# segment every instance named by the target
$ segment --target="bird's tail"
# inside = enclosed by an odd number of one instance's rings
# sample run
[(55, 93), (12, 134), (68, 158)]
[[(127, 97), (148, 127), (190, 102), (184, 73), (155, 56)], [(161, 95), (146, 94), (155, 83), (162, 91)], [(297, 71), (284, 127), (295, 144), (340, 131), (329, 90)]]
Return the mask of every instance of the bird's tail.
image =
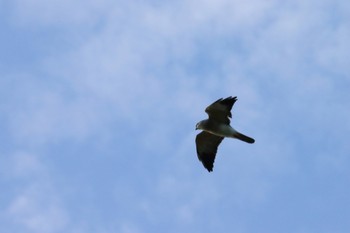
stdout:
[(234, 137), (238, 139), (251, 144), (255, 142), (255, 141), (254, 139), (242, 134), (238, 132), (237, 131), (234, 135)]

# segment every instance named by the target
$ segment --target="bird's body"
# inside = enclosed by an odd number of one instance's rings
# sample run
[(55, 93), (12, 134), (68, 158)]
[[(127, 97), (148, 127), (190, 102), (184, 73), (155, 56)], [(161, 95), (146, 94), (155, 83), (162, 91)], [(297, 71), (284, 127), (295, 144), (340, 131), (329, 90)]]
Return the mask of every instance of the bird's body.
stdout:
[(211, 121), (208, 119), (200, 122), (199, 123), (197, 129), (201, 129), (212, 134), (222, 137), (227, 137), (234, 138), (234, 136), (237, 131), (234, 129), (229, 125), (223, 124), (215, 121)]
[(218, 146), (225, 137), (230, 138), (236, 138), (240, 140), (244, 141), (248, 143), (253, 143), (256, 141), (254, 139), (242, 134), (230, 126), (231, 110), (233, 105), (236, 101), (238, 97), (229, 97), (225, 99), (221, 98), (210, 105), (205, 110), (209, 116), (209, 119), (203, 120), (197, 123), (196, 129), (204, 130), (196, 136), (196, 145), (197, 153), (199, 160), (203, 162), (204, 167), (208, 169), (209, 173), (213, 169), (213, 165), (217, 151)]

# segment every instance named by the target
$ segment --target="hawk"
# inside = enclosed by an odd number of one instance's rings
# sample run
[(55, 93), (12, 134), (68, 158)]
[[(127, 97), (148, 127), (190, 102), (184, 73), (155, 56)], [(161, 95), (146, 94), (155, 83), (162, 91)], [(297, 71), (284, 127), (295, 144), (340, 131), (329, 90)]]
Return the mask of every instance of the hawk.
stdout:
[(213, 170), (213, 166), (218, 147), (219, 145), (225, 137), (238, 139), (248, 143), (254, 143), (255, 140), (237, 131), (230, 126), (230, 118), (232, 118), (231, 110), (233, 105), (237, 101), (237, 97), (230, 97), (223, 99), (222, 97), (207, 107), (204, 111), (208, 114), (209, 118), (201, 121), (196, 124), (196, 128), (203, 131), (196, 136), (196, 149), (198, 158), (203, 164), (206, 169), (210, 172)]

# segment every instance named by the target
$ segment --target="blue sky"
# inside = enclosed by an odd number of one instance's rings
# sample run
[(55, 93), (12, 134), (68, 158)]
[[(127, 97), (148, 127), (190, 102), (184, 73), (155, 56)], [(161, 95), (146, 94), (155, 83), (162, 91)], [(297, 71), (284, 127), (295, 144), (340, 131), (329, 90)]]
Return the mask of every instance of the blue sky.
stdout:
[[(346, 233), (350, 231), (350, 144), (348, 140), (350, 129), (350, 54), (350, 2), (340, 0), (302, 1), (253, 0), (131, 1), (93, 0), (86, 1), (2, 0), (0, 4), (0, 114), (0, 185), (0, 225), (4, 232), (66, 233), (225, 232)], [(217, 99), (229, 96), (239, 96), (233, 110), (232, 126), (257, 140), (251, 145), (235, 140), (225, 139), (219, 149), (212, 173), (208, 173), (197, 159), (194, 141), (196, 135), (195, 124), (206, 117), (205, 107)]]

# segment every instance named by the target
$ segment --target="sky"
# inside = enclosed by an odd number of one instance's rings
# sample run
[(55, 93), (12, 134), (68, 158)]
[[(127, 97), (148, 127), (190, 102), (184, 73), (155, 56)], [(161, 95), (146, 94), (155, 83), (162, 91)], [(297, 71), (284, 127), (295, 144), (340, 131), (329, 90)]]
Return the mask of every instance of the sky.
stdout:
[[(174, 1), (142, 0), (121, 1), (109, 0), (0, 0), (0, 226), (3, 233), (119, 233), (174, 232), (210, 233), (215, 232), (258, 233), (350, 233), (350, 144), (348, 140), (350, 132), (350, 2), (341, 0), (264, 0), (185, 0)], [(197, 158), (194, 140), (196, 136), (195, 124), (207, 117), (204, 109), (216, 99), (237, 96), (231, 126), (256, 140), (252, 145), (233, 139), (225, 139), (219, 147), (213, 172), (208, 173)]]

